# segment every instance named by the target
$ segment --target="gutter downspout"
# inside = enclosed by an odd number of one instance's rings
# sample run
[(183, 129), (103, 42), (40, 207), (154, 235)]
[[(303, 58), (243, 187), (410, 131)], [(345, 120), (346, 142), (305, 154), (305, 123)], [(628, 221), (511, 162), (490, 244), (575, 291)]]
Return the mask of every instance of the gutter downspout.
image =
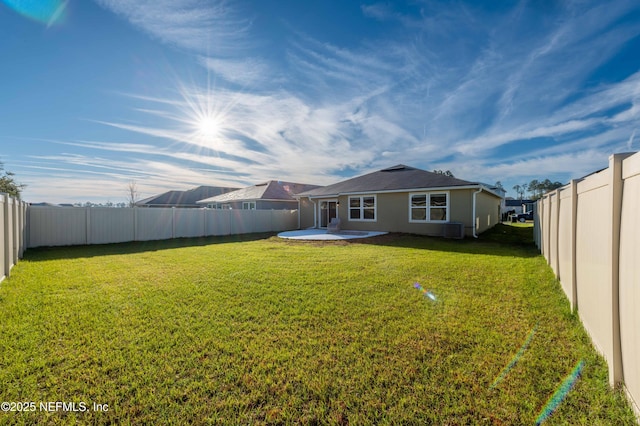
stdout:
[(477, 194), (481, 193), (484, 187), (480, 186), (478, 190), (479, 191), (477, 191), (473, 193), (472, 212), (472, 234), (474, 238), (478, 238), (478, 236), (476, 233), (476, 208)]

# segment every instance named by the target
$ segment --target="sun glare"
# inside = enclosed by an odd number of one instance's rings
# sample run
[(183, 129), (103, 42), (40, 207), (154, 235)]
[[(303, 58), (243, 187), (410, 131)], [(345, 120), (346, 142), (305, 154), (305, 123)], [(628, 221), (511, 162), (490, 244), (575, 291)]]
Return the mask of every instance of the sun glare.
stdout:
[(200, 136), (206, 139), (212, 139), (219, 135), (218, 134), (220, 130), (220, 125), (216, 117), (210, 116), (205, 116), (199, 118), (198, 123), (197, 130)]

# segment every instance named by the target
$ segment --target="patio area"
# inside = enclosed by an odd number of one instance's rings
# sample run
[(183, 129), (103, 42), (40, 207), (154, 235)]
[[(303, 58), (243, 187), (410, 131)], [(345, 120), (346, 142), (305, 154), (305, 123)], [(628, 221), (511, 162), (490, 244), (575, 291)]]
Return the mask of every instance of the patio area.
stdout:
[(318, 229), (314, 228), (312, 229), (308, 229), (282, 232), (278, 234), (278, 237), (287, 239), (306, 240), (343, 240), (365, 238), (387, 234), (387, 232), (369, 231), (350, 231), (346, 230), (330, 233), (325, 229)]

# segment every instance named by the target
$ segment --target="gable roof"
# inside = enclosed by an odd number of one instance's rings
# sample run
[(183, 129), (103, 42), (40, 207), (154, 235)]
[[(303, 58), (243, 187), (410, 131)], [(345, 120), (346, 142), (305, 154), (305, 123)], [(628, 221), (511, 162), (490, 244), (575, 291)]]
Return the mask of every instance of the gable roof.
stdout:
[(223, 194), (208, 198), (199, 200), (197, 204), (220, 203), (251, 200), (268, 200), (297, 201), (292, 195), (320, 187), (316, 185), (303, 184), (290, 182), (274, 181), (272, 180), (267, 182), (247, 187)]
[(238, 189), (236, 188), (205, 186), (201, 186), (185, 191), (172, 190), (158, 195), (153, 196), (137, 202), (135, 206), (148, 207), (176, 207), (180, 206), (199, 207), (196, 202), (201, 199), (226, 193)]
[(476, 186), (480, 184), (423, 170), (400, 164), (392, 167), (350, 179), (331, 185), (315, 189), (298, 194), (298, 196), (308, 197), (325, 196), (336, 196), (340, 194), (355, 193), (389, 191), (435, 188), (444, 188), (460, 186)]

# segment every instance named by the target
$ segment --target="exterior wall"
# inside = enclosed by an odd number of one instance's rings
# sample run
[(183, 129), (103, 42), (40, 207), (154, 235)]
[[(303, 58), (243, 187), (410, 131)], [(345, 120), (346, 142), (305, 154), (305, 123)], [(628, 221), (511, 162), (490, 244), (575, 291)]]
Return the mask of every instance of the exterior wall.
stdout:
[(134, 241), (144, 241), (177, 238), (279, 231), (297, 229), (298, 218), (296, 210), (228, 210), (161, 208), (113, 208), (47, 207), (31, 206), (29, 210), (28, 226), (29, 230), (28, 247), (95, 244)]
[(298, 208), (299, 216), (299, 228), (302, 229), (312, 228), (315, 227), (314, 216), (314, 209), (316, 205), (306, 197), (304, 198), (300, 198), (299, 203), (299, 210)]
[[(341, 220), (341, 228), (350, 230), (398, 232), (434, 236), (442, 236), (444, 223), (422, 223), (410, 222), (409, 192), (376, 194), (376, 221), (355, 221), (349, 219), (349, 196), (345, 195), (338, 197), (338, 216)], [(464, 189), (462, 190), (436, 191), (435, 192), (449, 192), (449, 222), (463, 222), (466, 236), (471, 236), (473, 232), (472, 212), (473, 208), (473, 189)], [(476, 218), (479, 228), (476, 233), (483, 232), (499, 223), (499, 217), (500, 199), (487, 193), (481, 193), (477, 195)], [(314, 199), (315, 205), (308, 203), (301, 207), (301, 228), (313, 226), (313, 208), (317, 209), (323, 200), (336, 200), (335, 196), (324, 199)], [(371, 194), (361, 194), (365, 196)]]
[(550, 194), (546, 194), (538, 203), (537, 210), (545, 214), (535, 216), (539, 246), (548, 262), (557, 264), (557, 275), (573, 309), (577, 311), (596, 348), (605, 356), (609, 369), (609, 381), (611, 386), (622, 383), (637, 414), (640, 418), (640, 321), (640, 269), (638, 265), (640, 252), (640, 153), (611, 155), (607, 169), (570, 184)]
[[(491, 228), (500, 222), (500, 199), (484, 191), (476, 195), (476, 215), (475, 219), (476, 223), (476, 233), (479, 234)], [(469, 190), (470, 193), (469, 198), (469, 203), (472, 203), (473, 190)], [(472, 206), (471, 206), (468, 211), (472, 211)]]

